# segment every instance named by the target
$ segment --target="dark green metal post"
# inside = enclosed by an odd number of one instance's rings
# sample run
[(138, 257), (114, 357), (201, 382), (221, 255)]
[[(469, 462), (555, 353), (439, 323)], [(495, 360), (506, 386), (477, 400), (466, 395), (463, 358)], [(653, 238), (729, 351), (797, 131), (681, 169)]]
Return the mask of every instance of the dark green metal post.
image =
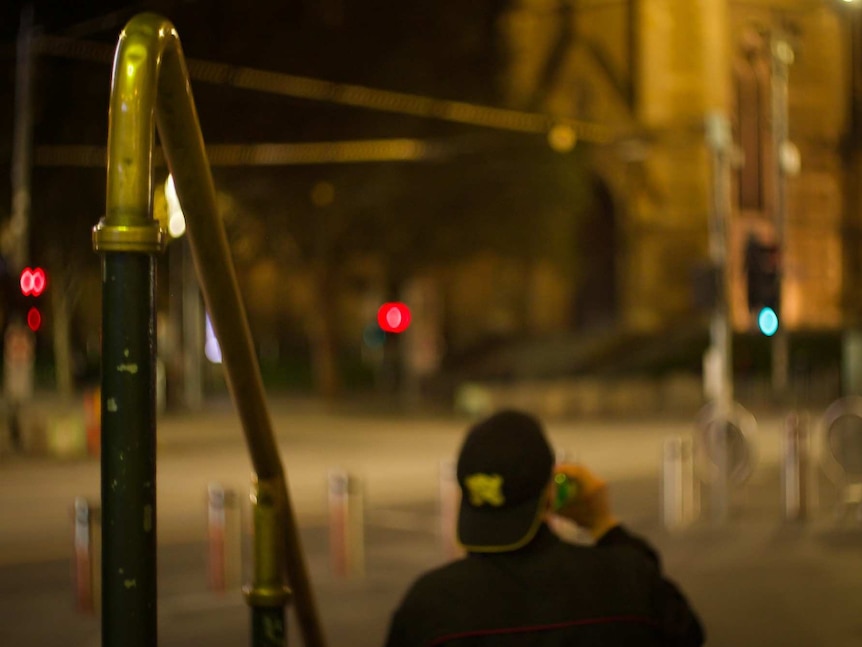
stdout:
[(150, 255), (138, 253), (105, 254), (103, 266), (103, 320), (101, 473), (101, 492), (105, 540), (102, 545), (102, 645), (128, 647), (154, 647), (157, 643), (156, 598), (156, 515), (155, 369), (154, 262)]
[(158, 52), (147, 45), (156, 39), (159, 22), (149, 20), (121, 33), (113, 72), (109, 120), (105, 215), (93, 231), (93, 247), (103, 257), (102, 280), (103, 298), (101, 420), (102, 578), (102, 646), (107, 647), (157, 647), (156, 471), (156, 408), (155, 385), (156, 340), (155, 321), (155, 255), (164, 250), (165, 236), (152, 216), (152, 153), (155, 128), (154, 112), (159, 60)]
[(120, 36), (114, 60), (109, 118), (106, 213), (93, 232), (94, 248), (104, 256), (103, 283), (102, 495), (103, 499), (103, 647), (156, 647), (155, 460), (155, 360), (154, 255), (164, 251), (165, 237), (152, 216), (152, 162), (156, 127), (186, 220), (193, 258), (207, 306), (223, 352), (229, 386), (240, 417), (259, 484), (256, 518), (256, 578), (245, 596), (253, 609), (253, 633), (265, 646), (282, 645), (284, 638), (284, 608), (291, 596), (282, 580), (286, 569), (296, 596), (298, 621), (307, 647), (326, 646), (302, 553), (298, 529), (265, 398), (263, 384), (216, 197), (180, 43), (174, 27), (162, 16), (144, 13), (132, 18)]
[(286, 641), (285, 608), (281, 606), (275, 607), (268, 607), (254, 606), (252, 613), (252, 622), (251, 643), (252, 647), (284, 647)]

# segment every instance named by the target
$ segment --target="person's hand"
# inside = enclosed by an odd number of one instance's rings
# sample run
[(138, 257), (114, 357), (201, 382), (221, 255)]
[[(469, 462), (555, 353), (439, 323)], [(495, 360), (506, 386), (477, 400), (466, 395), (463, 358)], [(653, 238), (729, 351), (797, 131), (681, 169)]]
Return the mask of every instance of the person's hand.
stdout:
[[(583, 466), (572, 464), (560, 464), (554, 470), (555, 475), (561, 473), (576, 481), (578, 486), (578, 494), (572, 502), (558, 510), (551, 508), (552, 513), (570, 520), (589, 531), (595, 540), (599, 539), (609, 530), (620, 523), (611, 512), (607, 483)], [(553, 502), (554, 487), (552, 486), (550, 493)]]

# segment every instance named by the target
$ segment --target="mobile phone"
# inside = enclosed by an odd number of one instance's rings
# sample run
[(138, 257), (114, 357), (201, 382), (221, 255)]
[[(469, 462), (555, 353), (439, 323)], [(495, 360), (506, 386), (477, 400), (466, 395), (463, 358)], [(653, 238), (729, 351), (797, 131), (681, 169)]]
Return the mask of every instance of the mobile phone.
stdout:
[(577, 480), (561, 472), (554, 476), (555, 491), (554, 504), (554, 510), (559, 510), (571, 504), (578, 497), (580, 488)]

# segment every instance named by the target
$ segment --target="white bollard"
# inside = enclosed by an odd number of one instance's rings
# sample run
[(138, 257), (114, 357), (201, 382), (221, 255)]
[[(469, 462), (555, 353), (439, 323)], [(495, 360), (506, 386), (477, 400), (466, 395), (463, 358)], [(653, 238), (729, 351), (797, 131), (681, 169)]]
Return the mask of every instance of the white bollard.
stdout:
[(672, 530), (683, 528), (693, 522), (699, 514), (699, 490), (694, 471), (693, 446), (692, 439), (686, 436), (675, 436), (664, 439), (662, 451), (662, 514), (665, 527)]
[(364, 498), (360, 481), (354, 476), (342, 469), (330, 469), (328, 476), (329, 539), (330, 547), (330, 562), (333, 574), (343, 578), (360, 577), (364, 575), (365, 566), (364, 535)]
[(854, 513), (856, 517), (852, 520), (856, 523), (862, 523), (862, 483), (848, 483), (843, 487), (841, 495), (841, 502), (842, 508), (839, 509), (840, 514), (845, 518)]
[(714, 459), (713, 468), (713, 477), (710, 482), (710, 511), (712, 523), (720, 525), (728, 520), (730, 505), (730, 477), (729, 473), (730, 463), (727, 428), (731, 424), (730, 421), (719, 418), (711, 422), (708, 431), (707, 441), (710, 445), (711, 453)]
[[(840, 521), (846, 521), (850, 515), (855, 514), (855, 522), (862, 522), (862, 473), (858, 473), (858, 468), (852, 472), (848, 471), (847, 457), (844, 452), (842, 436), (851, 431), (852, 427), (862, 419), (862, 396), (845, 396), (835, 401), (827, 408), (820, 423), (823, 430), (823, 444), (820, 466), (836, 487), (838, 496), (835, 518)], [(813, 490), (813, 498), (817, 498), (817, 491)], [(812, 487), (818, 482), (812, 478)]]
[(237, 589), (241, 586), (242, 552), (240, 510), (238, 498), (234, 490), (226, 488), (218, 483), (210, 483), (208, 487), (207, 523), (208, 545), (208, 582), (210, 590), (222, 592), (232, 589)]
[(808, 517), (810, 478), (810, 443), (807, 425), (795, 412), (786, 418), (783, 433), (782, 486), (783, 498), (783, 510), (785, 519), (789, 521), (802, 521)]
[(74, 502), (73, 514), (74, 524), (74, 550), (75, 554), (74, 573), (74, 584), (76, 608), (79, 612), (98, 615), (101, 605), (101, 515), (99, 506), (92, 506), (88, 500), (82, 497), (77, 497)]

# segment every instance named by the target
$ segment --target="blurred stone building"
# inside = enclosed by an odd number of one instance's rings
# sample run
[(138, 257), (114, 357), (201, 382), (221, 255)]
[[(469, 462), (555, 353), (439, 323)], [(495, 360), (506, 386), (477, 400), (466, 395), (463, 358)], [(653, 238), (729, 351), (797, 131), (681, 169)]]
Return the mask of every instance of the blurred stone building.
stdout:
[[(773, 49), (779, 39), (789, 43), (794, 55), (789, 70), (787, 125), (802, 164), (798, 174), (786, 176), (786, 237), (782, 307), (783, 322), (789, 330), (837, 330), (854, 315), (848, 306), (858, 301), (859, 184), (854, 171), (859, 139), (856, 109), (861, 83), (850, 62), (859, 51), (861, 2), (841, 0), (750, 0), (746, 2), (674, 0), (517, 0), (499, 22), (508, 55), (505, 93), (510, 106), (614, 126), (622, 136), (612, 144), (593, 147), (597, 190), (606, 194), (598, 256), (584, 258), (582, 292), (612, 295), (603, 306), (627, 330), (656, 331), (694, 314), (691, 275), (696, 265), (708, 258), (708, 218), (715, 198), (730, 200), (731, 215), (728, 227), (732, 318), (736, 330), (750, 330), (743, 262), (745, 242), (751, 234), (768, 241), (775, 236), (778, 162), (772, 141), (778, 115), (773, 114)], [(728, 194), (716, 196), (705, 123), (708, 114), (725, 115), (731, 126), (735, 164)]]

